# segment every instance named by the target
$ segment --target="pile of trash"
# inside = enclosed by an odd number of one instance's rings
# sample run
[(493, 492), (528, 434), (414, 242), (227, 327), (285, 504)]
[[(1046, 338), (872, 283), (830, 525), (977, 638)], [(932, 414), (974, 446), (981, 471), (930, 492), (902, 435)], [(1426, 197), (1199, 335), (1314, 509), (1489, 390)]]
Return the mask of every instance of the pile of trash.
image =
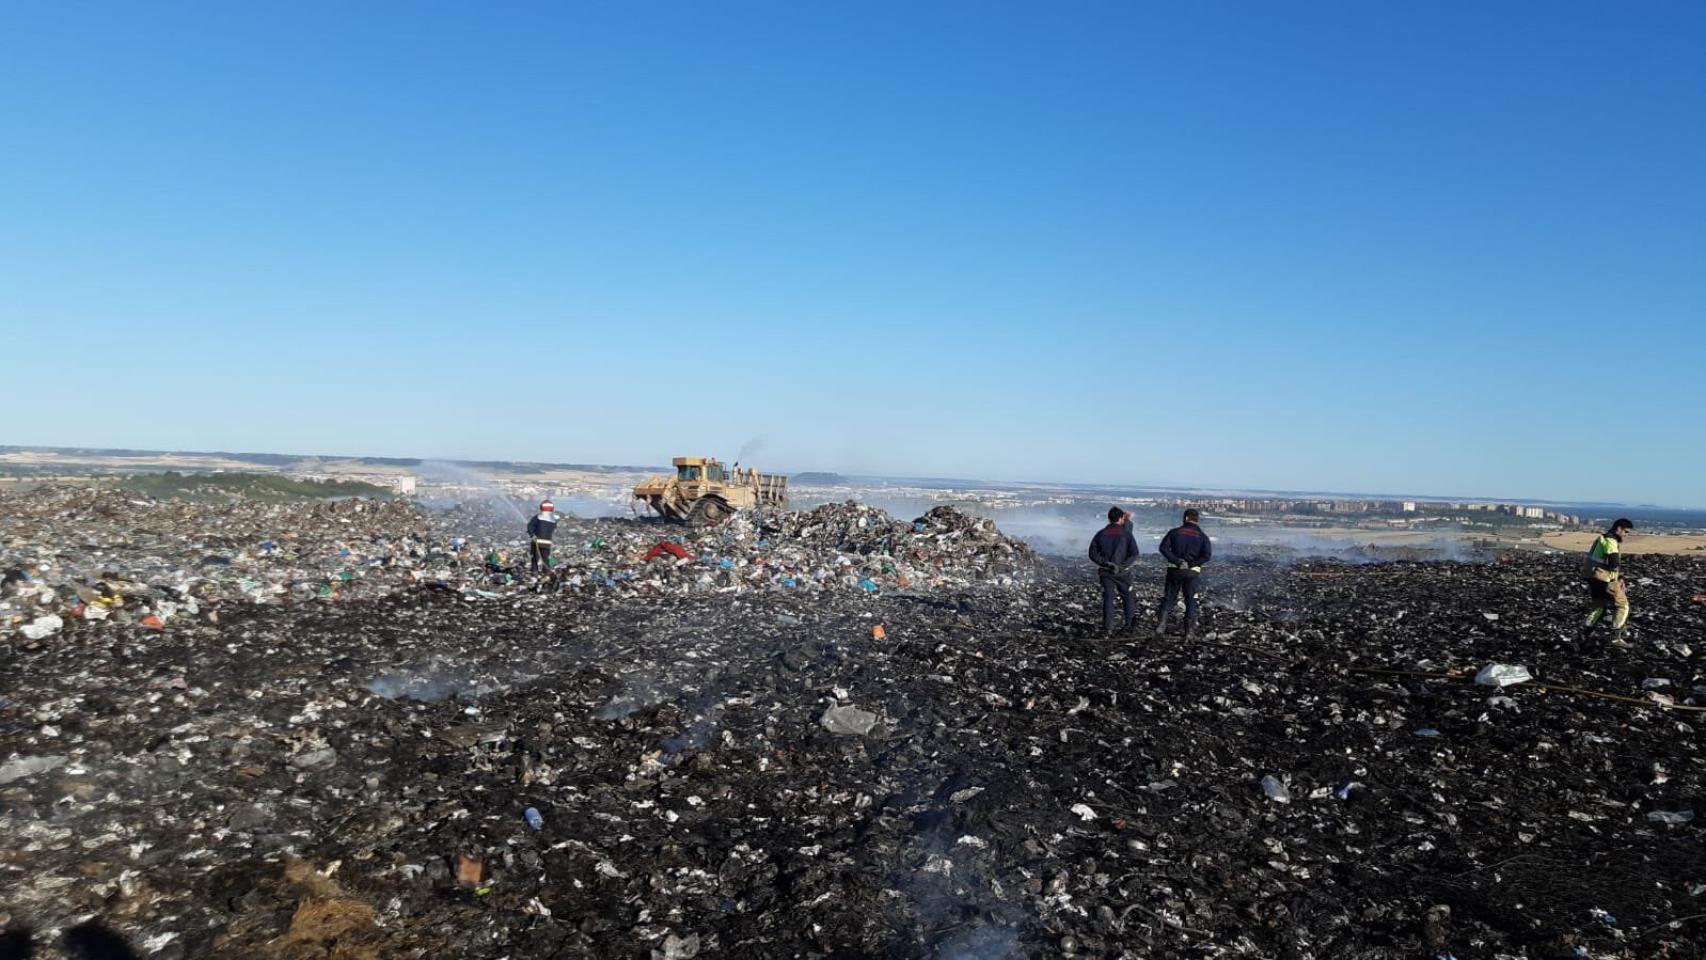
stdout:
[[(825, 505), (804, 513), (742, 512), (715, 526), (684, 526), (648, 519), (586, 519), (559, 524), (548, 583), (532, 582), (531, 589), (582, 596), (610, 593), (656, 597), (696, 593), (747, 594), (755, 592), (861, 592), (1007, 589), (1036, 573), (1037, 557), (1023, 542), (1002, 535), (991, 522), (946, 507), (932, 511), (928, 518), (906, 524), (873, 507), (850, 503)], [(524, 547), (518, 542), (487, 556), (491, 582), (509, 587), (524, 573)], [(446, 570), (427, 573), (447, 582), (455, 573)], [(470, 592), (486, 600), (496, 595), (485, 587)]]
[(454, 593), (471, 600), (491, 600), (523, 593), (583, 595), (604, 592), (642, 596), (794, 590), (809, 592), (1006, 588), (1029, 573), (1036, 559), (1024, 544), (1001, 535), (991, 522), (941, 506), (910, 525), (858, 504), (828, 505), (805, 514), (739, 515), (717, 527), (689, 528), (651, 520), (562, 518), (547, 575), (530, 575), (523, 518), (501, 522), (490, 504), (452, 504), (437, 512), (404, 500), (261, 502), (238, 498), (213, 501), (158, 499), (110, 488), (47, 486), (0, 496), (0, 635), (12, 631), (38, 642), (77, 622), (162, 628), (176, 617), (216, 616), (219, 603), (354, 602), (422, 589)]
[(236, 498), (213, 501), (154, 498), (109, 487), (51, 486), (0, 494), (0, 634), (9, 626), (34, 641), (60, 631), (68, 621), (108, 622), (158, 629), (177, 616), (196, 616), (204, 607), (223, 601), (267, 602), (285, 598), (373, 599), (412, 580), (412, 571), (434, 559), (425, 524), (407, 502), (364, 499), (276, 502)]
[[(29, 923), (48, 934), (94, 916), (150, 958), (713, 956), (1534, 958), (1699, 956), (1706, 937), (1706, 771), (1698, 745), (1706, 694), (1697, 648), (1706, 625), (1706, 559), (1630, 556), (1631, 649), (1575, 635), (1585, 595), (1574, 558), (1518, 555), (1494, 563), (1236, 564), (1208, 568), (1201, 635), (1100, 641), (1099, 602), (1087, 564), (1043, 566), (994, 586), (998, 540), (950, 514), (918, 527), (837, 504), (803, 515), (693, 529), (603, 520), (558, 529), (568, 571), (638, 571), (615, 586), (501, 587), (475, 561), (492, 599), (436, 587), (418, 571), (414, 589), (305, 602), (221, 602), (219, 620), (179, 616), (163, 631), (67, 629), (40, 642), (0, 633), (0, 888), (0, 925)], [(775, 587), (795, 552), (833, 574), (809, 587)], [(1161, 565), (1147, 556), (1137, 591), (1147, 613), (1158, 600)], [(6, 557), (58, 549), (18, 539), (6, 520)], [(859, 573), (889, 578), (875, 593), (846, 581)], [(902, 568), (934, 588), (897, 587)], [(134, 536), (115, 520), (100, 537)]]
[(873, 558), (893, 564), (905, 563), (921, 570), (938, 569), (960, 573), (972, 569), (998, 578), (1024, 574), (1036, 560), (1033, 550), (1022, 541), (1003, 535), (992, 520), (969, 514), (947, 505), (938, 505), (910, 523), (896, 519), (880, 509), (853, 501), (825, 504), (810, 511), (783, 515), (778, 525), (782, 538), (802, 546), (831, 549), (844, 554)]

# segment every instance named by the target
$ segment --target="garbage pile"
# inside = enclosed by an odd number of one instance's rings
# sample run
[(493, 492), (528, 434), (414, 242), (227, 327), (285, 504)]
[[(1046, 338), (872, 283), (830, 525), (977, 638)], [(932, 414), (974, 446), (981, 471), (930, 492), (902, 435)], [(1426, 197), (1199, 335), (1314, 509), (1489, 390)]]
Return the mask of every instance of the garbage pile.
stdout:
[(1011, 586), (1014, 577), (1024, 575), (1037, 560), (1029, 545), (1001, 533), (992, 520), (968, 514), (947, 505), (936, 506), (910, 524), (892, 517), (883, 510), (853, 501), (825, 504), (808, 512), (785, 514), (780, 521), (781, 538), (803, 546), (825, 548), (866, 559), (865, 572), (886, 573), (908, 581), (931, 581), (935, 572), (958, 578), (973, 570), (1001, 586)]
[(221, 601), (271, 602), (286, 597), (363, 599), (385, 595), (412, 577), (412, 571), (433, 557), (421, 516), (406, 502), (365, 499), (278, 502), (236, 498), (214, 501), (159, 499), (111, 488), (46, 486), (0, 496), (0, 635), (12, 625), (27, 639), (40, 640), (74, 621), (132, 624), (158, 629), (175, 617), (197, 615), (204, 606)]
[[(150, 957), (937, 957), (1643, 958), (1700, 956), (1706, 939), (1706, 769), (1699, 756), (1706, 692), (1696, 649), (1706, 628), (1706, 560), (1630, 556), (1631, 649), (1574, 636), (1584, 596), (1574, 558), (1525, 555), (1494, 563), (1230, 564), (1238, 604), (1219, 603), (1210, 568), (1202, 636), (1100, 641), (1098, 596), (1083, 565), (1043, 567), (1000, 588), (963, 555), (983, 526), (947, 518), (922, 529), (837, 504), (764, 527), (576, 526), (627, 569), (673, 531), (682, 550), (652, 559), (662, 591), (593, 586), (475, 598), (426, 583), (370, 599), (222, 605), (219, 622), (187, 617), (164, 631), (65, 630), (43, 642), (0, 641), (0, 836), (0, 920), (53, 931), (96, 916)], [(815, 589), (773, 587), (791, 549), (839, 571)], [(725, 593), (688, 586), (738, 556), (765, 587)], [(936, 588), (850, 588), (845, 579), (906, 567)], [(1162, 568), (1140, 570), (1140, 599), (1154, 610)], [(31, 548), (7, 535), (9, 557)]]
[(616, 593), (652, 596), (686, 592), (742, 593), (757, 590), (860, 591), (1009, 586), (1030, 571), (1035, 558), (1024, 544), (1001, 535), (991, 522), (941, 507), (911, 525), (855, 503), (775, 517), (741, 515), (715, 528), (689, 528), (645, 520), (563, 520), (548, 579), (529, 578), (522, 516), (506, 524), (493, 504), (448, 504), (444, 510), (425, 510), (410, 502), (354, 498), (328, 502), (261, 502), (239, 498), (210, 502), (154, 498), (107, 488), (51, 486), (0, 495), (0, 636), (12, 630), (35, 642), (62, 631), (70, 622), (134, 624), (158, 630), (175, 617), (194, 617), (218, 602), (359, 601), (427, 587), (485, 601), (519, 593)]

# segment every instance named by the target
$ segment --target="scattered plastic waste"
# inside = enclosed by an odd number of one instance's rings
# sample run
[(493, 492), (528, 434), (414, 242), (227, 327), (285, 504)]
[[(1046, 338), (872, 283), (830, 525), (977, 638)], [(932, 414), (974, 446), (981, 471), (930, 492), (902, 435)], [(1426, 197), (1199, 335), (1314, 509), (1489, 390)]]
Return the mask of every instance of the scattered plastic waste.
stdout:
[(37, 756), (19, 758), (0, 764), (0, 786), (28, 777), (58, 769), (66, 764), (69, 758), (65, 756)]
[(1475, 682), (1481, 685), (1503, 687), (1529, 681), (1533, 678), (1526, 666), (1493, 663), (1483, 667), (1476, 675)]
[(877, 714), (849, 705), (840, 705), (826, 709), (820, 721), (823, 728), (834, 734), (863, 736), (867, 735), (873, 730), (880, 719)]
[[(1696, 684), (1674, 650), (1706, 627), (1706, 607), (1691, 603), (1706, 557), (1631, 557), (1654, 580), (1637, 603), (1636, 648), (1614, 672), (1560, 635), (1584, 598), (1574, 557), (1520, 553), (1494, 564), (1266, 562), (1229, 547), (1205, 576), (1203, 642), (1143, 638), (1115, 649), (1088, 640), (1100, 623), (1094, 580), (1081, 560), (1038, 559), (979, 519), (946, 512), (917, 523), (847, 502), (693, 529), (624, 519), (564, 520), (552, 576), (531, 576), (515, 518), (407, 503), (192, 503), (46, 486), (0, 493), (0, 832), (11, 918), (54, 930), (103, 910), (146, 937), (176, 936), (157, 956), (193, 957), (219, 937), (228, 956), (348, 952), (371, 956), (717, 956), (738, 953), (958, 956), (1288, 955), (1525, 956), (1540, 942), (1590, 945), (1594, 955), (1689, 956), (1697, 929), (1665, 927), (1706, 894), (1689, 862), (1695, 821), (1675, 820), (1706, 787), (1686, 714), (1601, 697), (1464, 687), (1448, 666), (1521, 655), (1567, 683), (1634, 698), (1644, 675), (1680, 695)], [(1163, 572), (1146, 544), (1138, 582), (1153, 597)], [(335, 940), (307, 940), (311, 920), (349, 922)], [(1663, 885), (1625, 882), (1634, 867), (1668, 870)], [(1495, 629), (1439, 629), (1479, 620), (1481, 608), (1500, 612)], [(20, 629), (50, 615), (60, 629), (33, 641)], [(690, 555), (640, 559), (664, 539)], [(1621, 927), (1587, 913), (1593, 903), (1616, 910)], [(1448, 889), (1458, 916), (1428, 909)]]
[(64, 621), (59, 615), (44, 615), (36, 618), (18, 629), (19, 633), (29, 640), (40, 640), (57, 632), (63, 627)]
[(1279, 803), (1289, 803), (1292, 798), (1290, 791), (1280, 780), (1271, 775), (1264, 775), (1261, 781), (1261, 786), (1265, 796), (1269, 799)]

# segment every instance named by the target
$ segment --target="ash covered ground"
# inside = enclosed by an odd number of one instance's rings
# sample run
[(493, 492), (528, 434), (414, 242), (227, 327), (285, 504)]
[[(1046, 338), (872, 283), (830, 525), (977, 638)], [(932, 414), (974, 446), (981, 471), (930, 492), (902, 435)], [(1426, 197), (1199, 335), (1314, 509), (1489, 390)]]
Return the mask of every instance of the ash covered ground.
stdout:
[[(422, 513), (409, 503), (190, 503), (49, 487), (0, 498), (0, 910), (7, 924), (35, 926), (48, 957), (57, 931), (93, 917), (151, 957), (939, 957), (1694, 957), (1706, 955), (1706, 850), (1701, 843), (1700, 676), (1706, 561), (1632, 556), (1632, 650), (1574, 638), (1583, 595), (1576, 558), (1512, 554), (1487, 563), (1224, 560), (1209, 568), (1203, 638), (1099, 640), (1099, 600), (1085, 564), (1039, 559), (986, 523), (944, 509), (914, 522), (848, 504), (694, 531), (637, 521), (564, 521), (552, 578), (506, 569), (515, 526), (468, 509)], [(1492, 689), (1471, 679), (1487, 663), (1524, 664), (1539, 681)], [(1140, 580), (1146, 617), (1158, 597), (1159, 565)], [(688, 557), (639, 558), (674, 536)]]

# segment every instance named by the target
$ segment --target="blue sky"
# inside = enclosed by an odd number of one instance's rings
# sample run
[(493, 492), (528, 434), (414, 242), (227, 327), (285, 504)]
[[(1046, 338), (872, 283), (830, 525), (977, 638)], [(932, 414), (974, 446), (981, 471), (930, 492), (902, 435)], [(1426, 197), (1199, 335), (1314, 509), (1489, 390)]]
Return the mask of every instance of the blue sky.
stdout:
[(1706, 387), (1706, 7), (1699, 4), (983, 4), (5, 4), (0, 41), (0, 392), (9, 412), (0, 443), (640, 463), (701, 451), (789, 469), (1095, 482), (1706, 504)]

